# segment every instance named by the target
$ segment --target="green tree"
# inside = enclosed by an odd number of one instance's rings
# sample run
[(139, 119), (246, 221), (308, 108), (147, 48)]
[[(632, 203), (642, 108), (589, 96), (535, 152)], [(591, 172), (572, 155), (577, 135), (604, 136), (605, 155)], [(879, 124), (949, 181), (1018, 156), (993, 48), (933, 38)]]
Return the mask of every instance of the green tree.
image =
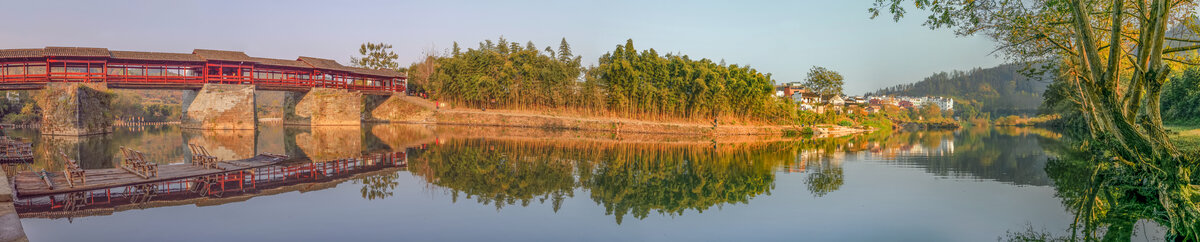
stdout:
[(398, 55), (391, 51), (392, 45), (383, 43), (365, 43), (360, 46), (359, 51), (360, 57), (352, 57), (351, 64), (356, 67), (381, 70), (400, 70), (400, 65), (395, 61), (398, 59)]
[(840, 73), (823, 67), (813, 66), (808, 73), (803, 85), (814, 92), (823, 95), (842, 95), (843, 93), (844, 78)]
[[(1058, 70), (1066, 75), (1065, 79), (1077, 91), (1073, 92), (1087, 123), (1089, 137), (1083, 146), (1088, 148), (1088, 161), (1096, 163), (1090, 183), (1113, 187), (1142, 187), (1151, 191), (1130, 194), (1130, 200), (1149, 201), (1160, 206), (1154, 207), (1149, 219), (1163, 222), (1178, 240), (1200, 241), (1200, 210), (1195, 201), (1200, 187), (1191, 180), (1197, 163), (1194, 157), (1185, 157), (1168, 137), (1162, 125), (1161, 104), (1162, 89), (1173, 68), (1168, 62), (1190, 64), (1171, 55), (1200, 49), (1200, 40), (1173, 39), (1182, 46), (1165, 45), (1167, 27), (1195, 11), (1196, 3), (1189, 1), (1159, 0), (1105, 0), (1101, 1), (1063, 0), (1014, 1), (1008, 0), (967, 0), (945, 1), (913, 0), (914, 7), (932, 12), (924, 23), (931, 28), (954, 28), (959, 35), (984, 34), (1002, 43), (998, 52), (1014, 61), (1045, 65), (1032, 68), (1036, 71)], [(1083, 231), (1095, 231), (1108, 225), (1108, 233), (1129, 234), (1132, 226), (1122, 226), (1140, 219), (1123, 213), (1104, 202), (1115, 194), (1094, 189), (1071, 206), (1077, 209), (1077, 221), (1082, 221)], [(889, 11), (897, 21), (906, 13), (903, 0), (877, 0), (869, 11), (873, 17)], [(1127, 173), (1120, 176), (1107, 176), (1118, 171)]]
[(1165, 86), (1162, 98), (1163, 117), (1166, 122), (1193, 124), (1200, 121), (1200, 90), (1196, 87), (1200, 86), (1200, 67), (1192, 67), (1183, 72), (1183, 74), (1174, 78)]

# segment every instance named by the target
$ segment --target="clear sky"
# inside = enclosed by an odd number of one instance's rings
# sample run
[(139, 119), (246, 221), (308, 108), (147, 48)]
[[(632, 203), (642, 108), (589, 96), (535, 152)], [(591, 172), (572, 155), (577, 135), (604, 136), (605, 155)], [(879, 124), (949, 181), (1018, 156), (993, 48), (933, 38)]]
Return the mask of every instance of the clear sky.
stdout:
[(896, 84), (914, 82), (935, 72), (995, 66), (1003, 61), (989, 54), (996, 45), (984, 37), (960, 38), (945, 30), (933, 31), (919, 25), (924, 16), (910, 11), (909, 18), (895, 24), (890, 18), (870, 19), (866, 10), (874, 0), (718, 1), (635, 1), (620, 0), (570, 1), (265, 1), (6, 1), (0, 5), (7, 10), (0, 17), (0, 48), (34, 48), (46, 46), (104, 47), (114, 50), (189, 52), (196, 48), (244, 51), (252, 56), (292, 59), (301, 55), (335, 59), (346, 65), (364, 41), (391, 43), (402, 64), (412, 63), (429, 50), (445, 51), (456, 40), (464, 47), (475, 47), (481, 41), (502, 36), (511, 41), (532, 41), (540, 48), (557, 44), (564, 36), (587, 64), (631, 38), (638, 49), (654, 48), (660, 53), (682, 53), (694, 58), (724, 59), (729, 64), (748, 64), (762, 72), (773, 73), (778, 83), (802, 81), (811, 66), (819, 65), (841, 72), (846, 78), (846, 93), (857, 94)]

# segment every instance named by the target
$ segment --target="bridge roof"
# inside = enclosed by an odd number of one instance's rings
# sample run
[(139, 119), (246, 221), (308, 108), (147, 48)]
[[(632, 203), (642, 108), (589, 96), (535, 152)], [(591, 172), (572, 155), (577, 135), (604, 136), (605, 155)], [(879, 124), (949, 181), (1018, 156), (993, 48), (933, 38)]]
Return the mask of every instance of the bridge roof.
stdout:
[(192, 52), (195, 54), (206, 60), (228, 61), (251, 62), (255, 62), (254, 60), (243, 52), (237, 51), (212, 50), (202, 49), (196, 49)]
[(254, 63), (260, 65), (295, 68), (311, 68), (345, 72), (357, 74), (384, 77), (405, 77), (404, 73), (391, 70), (379, 70), (345, 66), (334, 60), (321, 58), (302, 56), (295, 60), (274, 59), (270, 58), (252, 57), (240, 51), (196, 49), (191, 53), (176, 53), (129, 51), (111, 51), (106, 48), (74, 47), (47, 47), (39, 49), (32, 48), (24, 49), (0, 49), (0, 59), (31, 58), (37, 58), (53, 56), (68, 57), (99, 57), (126, 60), (159, 61), (192, 62), (202, 62), (211, 60), (220, 61), (230, 61)]
[(313, 67), (300, 61), (294, 60), (289, 60), (277, 59), (254, 57), (250, 57), (253, 61), (259, 64), (264, 65), (278, 66), (282, 67), (303, 68), (313, 68)]
[(36, 58), (45, 57), (44, 50), (39, 48), (40, 49), (0, 49), (0, 58)]
[(76, 47), (44, 47), (44, 56), (56, 56), (79, 57), (110, 57), (110, 53), (108, 49), (104, 48)]
[(337, 71), (354, 72), (347, 67), (340, 64), (333, 60), (320, 58), (302, 56), (297, 59), (316, 68), (321, 69), (333, 70)]
[(323, 69), (348, 72), (357, 74), (378, 76), (387, 77), (404, 77), (404, 74), (399, 72), (388, 70), (379, 70), (344, 66), (333, 60), (320, 58), (300, 56), (299, 60), (312, 66), (319, 69)]
[(353, 72), (360, 74), (377, 76), (388, 77), (407, 77), (402, 73), (391, 70), (380, 70), (364, 68), (348, 67), (354, 70)]
[(198, 55), (178, 53), (148, 52), (130, 51), (111, 51), (111, 57), (115, 59), (134, 60), (163, 61), (196, 62), (204, 62), (205, 60)]

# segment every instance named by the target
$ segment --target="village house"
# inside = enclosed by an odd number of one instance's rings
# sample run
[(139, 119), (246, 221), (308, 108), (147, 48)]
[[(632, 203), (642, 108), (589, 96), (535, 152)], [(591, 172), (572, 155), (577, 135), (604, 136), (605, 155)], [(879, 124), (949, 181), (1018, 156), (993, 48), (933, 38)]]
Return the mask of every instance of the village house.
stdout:
[(797, 93), (805, 93), (810, 92), (803, 87), (802, 83), (796, 82), (790, 82), (792, 83), (787, 83), (783, 85), (776, 86), (776, 91), (775, 95), (778, 97), (790, 97)]
[(799, 92), (791, 94), (792, 100), (798, 103), (807, 104), (818, 104), (822, 101), (821, 97), (817, 94), (809, 92)]
[(842, 95), (832, 94), (825, 94), (827, 95), (822, 95), (820, 96), (820, 100), (827, 104), (835, 106), (842, 106), (846, 104), (845, 99), (840, 96)]

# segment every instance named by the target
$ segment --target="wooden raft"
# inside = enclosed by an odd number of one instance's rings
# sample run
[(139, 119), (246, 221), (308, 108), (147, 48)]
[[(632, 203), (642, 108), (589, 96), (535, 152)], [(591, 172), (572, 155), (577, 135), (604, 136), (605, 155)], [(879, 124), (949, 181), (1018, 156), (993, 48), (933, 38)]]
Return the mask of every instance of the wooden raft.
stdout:
[(33, 160), (32, 143), (21, 140), (13, 139), (6, 136), (0, 136), (0, 162), (32, 162)]
[[(68, 185), (67, 178), (60, 172), (23, 171), (15, 175), (14, 184), (16, 188), (16, 195), (21, 197), (57, 194), (126, 186), (188, 178), (231, 172), (273, 165), (287, 159), (283, 156), (263, 154), (247, 159), (222, 162), (217, 165), (220, 169), (208, 169), (187, 164), (166, 165), (159, 167), (158, 176), (147, 179), (120, 168), (86, 170), (86, 184), (75, 183), (73, 187)], [(49, 175), (50, 182), (54, 187), (49, 187), (43, 179), (43, 175)]]

